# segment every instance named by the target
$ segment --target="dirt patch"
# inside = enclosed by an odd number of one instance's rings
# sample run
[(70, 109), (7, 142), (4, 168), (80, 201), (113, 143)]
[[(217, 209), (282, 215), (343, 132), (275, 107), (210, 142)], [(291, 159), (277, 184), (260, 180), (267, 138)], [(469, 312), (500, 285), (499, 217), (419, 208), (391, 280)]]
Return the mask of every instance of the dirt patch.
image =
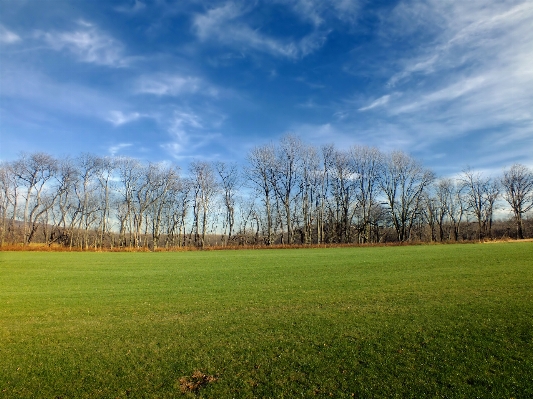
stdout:
[(217, 376), (209, 375), (205, 374), (199, 370), (195, 370), (191, 376), (184, 376), (179, 379), (179, 383), (180, 389), (182, 393), (195, 392), (204, 386), (210, 383), (217, 381)]

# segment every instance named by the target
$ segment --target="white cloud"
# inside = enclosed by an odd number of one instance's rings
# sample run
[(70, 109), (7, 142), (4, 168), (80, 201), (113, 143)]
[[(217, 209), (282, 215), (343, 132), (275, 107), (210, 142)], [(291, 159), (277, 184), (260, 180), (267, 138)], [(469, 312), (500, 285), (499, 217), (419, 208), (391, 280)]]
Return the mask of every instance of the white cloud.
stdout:
[(428, 74), (434, 71), (434, 65), (438, 59), (438, 55), (432, 55), (427, 59), (423, 56), (421, 60), (417, 60), (413, 63), (409, 63), (401, 72), (395, 74), (389, 79), (388, 86), (391, 87), (395, 86), (398, 82), (404, 79), (409, 77), (413, 74), (417, 73)]
[(38, 32), (37, 36), (42, 37), (51, 48), (57, 51), (66, 50), (76, 55), (80, 61), (84, 62), (117, 67), (126, 66), (129, 61), (123, 54), (123, 46), (119, 41), (100, 31), (93, 25), (85, 21), (78, 21), (80, 29), (69, 32)]
[(388, 103), (390, 99), (391, 95), (385, 95), (381, 97), (372, 102), (370, 105), (360, 108), (359, 107), (359, 111), (365, 111), (370, 110), (377, 107), (382, 106)]
[(115, 156), (118, 152), (125, 148), (131, 147), (133, 145), (130, 143), (120, 143), (109, 147), (108, 150), (111, 156)]
[(488, 4), (484, 1), (475, 1), (451, 3), (433, 0), (423, 5), (403, 2), (396, 8), (415, 10), (410, 13), (403, 12), (393, 13), (384, 25), (395, 34), (403, 34), (398, 30), (407, 26), (423, 28), (432, 27), (434, 38), (421, 45), (405, 59), (398, 60), (399, 65), (403, 65), (402, 70), (393, 75), (389, 81), (389, 86), (408, 80), (414, 75), (434, 76), (463, 67), (469, 68), (473, 63), (479, 68), (510, 61), (523, 54), (528, 54), (528, 64), (531, 65), (531, 56), (533, 52), (533, 32), (531, 28), (533, 17), (533, 3), (526, 1), (517, 3), (501, 2)]
[(212, 121), (207, 117), (202, 117), (194, 111), (181, 109), (176, 109), (173, 113), (167, 129), (173, 140), (161, 146), (172, 155), (175, 159), (197, 156), (195, 151), (205, 146), (220, 137), (220, 134), (212, 131), (218, 123)]
[(2, 25), (0, 25), (0, 43), (8, 44), (12, 44), (21, 41), (21, 38), (15, 33), (9, 30)]
[(28, 104), (25, 115), (33, 115), (37, 114), (48, 115), (47, 118), (53, 118), (59, 115), (66, 115), (87, 118), (93, 118), (110, 121), (111, 116), (108, 110), (123, 109), (127, 107), (123, 102), (119, 100), (111, 93), (104, 93), (85, 86), (57, 82), (45, 75), (28, 69), (10, 65), (6, 62), (0, 75), (0, 87), (2, 87), (2, 96), (7, 104), (12, 102), (16, 104), (22, 101)]
[(162, 95), (175, 96), (187, 93), (195, 93), (201, 91), (206, 94), (216, 95), (217, 91), (216, 89), (208, 87), (200, 78), (192, 76), (185, 76), (177, 74), (158, 74), (160, 75), (144, 76), (139, 79), (137, 85), (137, 92), (164, 96)]
[[(387, 40), (408, 40), (411, 36), (416, 38), (416, 46), (401, 59), (395, 59), (393, 65), (403, 66), (400, 70), (392, 74), (385, 88), (395, 90), (362, 107), (360, 111), (368, 110), (386, 104), (385, 112), (378, 116), (369, 114), (369, 124), (376, 126), (382, 121), (398, 127), (395, 136), (402, 134), (408, 138), (410, 149), (423, 150), (462, 137), (465, 143), (472, 143), (478, 153), (491, 153), (492, 147), (508, 154), (526, 148), (530, 151), (532, 141), (523, 135), (524, 130), (530, 137), (533, 126), (533, 31), (530, 26), (533, 19), (533, 4), (529, 1), (488, 3), (483, 1), (449, 2), (431, 0), (422, 4), (405, 0), (383, 25), (388, 32), (382, 36)], [(500, 136), (502, 140), (480, 140), (483, 131), (490, 131), (496, 137)], [(427, 36), (425, 41), (419, 41), (422, 30)], [(375, 127), (376, 132), (381, 128)]]
[(116, 11), (128, 14), (128, 13), (131, 14), (136, 13), (146, 8), (146, 4), (138, 0), (135, 0), (133, 4), (129, 4), (121, 6), (115, 8)]
[(294, 13), (304, 20), (310, 22), (317, 27), (318, 27), (327, 23), (334, 19), (353, 23), (359, 14), (360, 0), (331, 0), (327, 1), (323, 0), (278, 0), (280, 3), (289, 5), (293, 9)]
[(194, 19), (194, 25), (196, 33), (200, 40), (204, 41), (211, 40), (215, 40), (229, 46), (235, 47), (239, 49), (251, 49), (271, 54), (277, 56), (295, 59), (304, 57), (322, 47), (325, 42), (329, 32), (324, 32), (316, 30), (305, 36), (298, 41), (290, 40), (279, 40), (260, 33), (258, 29), (254, 29), (239, 20), (247, 12), (234, 3), (228, 3), (223, 6), (209, 10), (206, 14), (198, 14)]
[(135, 121), (144, 115), (139, 114), (141, 113), (136, 112), (125, 114), (123, 112), (114, 110), (109, 112), (109, 117), (106, 119), (113, 124), (113, 125), (118, 126)]

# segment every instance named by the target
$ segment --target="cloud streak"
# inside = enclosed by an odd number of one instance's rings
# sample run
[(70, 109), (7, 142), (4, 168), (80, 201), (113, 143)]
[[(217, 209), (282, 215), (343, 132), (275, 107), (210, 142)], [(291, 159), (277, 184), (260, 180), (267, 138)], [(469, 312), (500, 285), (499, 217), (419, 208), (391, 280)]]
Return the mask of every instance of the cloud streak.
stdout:
[(253, 29), (240, 19), (246, 14), (246, 10), (233, 3), (230, 2), (220, 7), (211, 9), (203, 14), (197, 14), (194, 18), (193, 23), (195, 31), (199, 39), (204, 42), (210, 40), (215, 41), (234, 48), (240, 49), (253, 50), (273, 55), (279, 57), (283, 57), (291, 59), (296, 59), (304, 57), (312, 53), (324, 45), (329, 32), (316, 30), (313, 31), (299, 40), (282, 40), (273, 38), (261, 33), (258, 29)]
[(359, 107), (359, 111), (366, 111), (385, 105), (390, 101), (391, 95), (387, 94), (377, 99), (367, 106), (360, 108)]
[(59, 32), (55, 31), (49, 32), (38, 32), (37, 36), (42, 38), (53, 50), (70, 52), (76, 56), (78, 60), (83, 62), (114, 67), (123, 67), (129, 65), (129, 60), (123, 55), (124, 51), (123, 46), (120, 42), (96, 28), (93, 24), (83, 21), (79, 21), (77, 30), (65, 32)]
[(160, 96), (178, 96), (188, 94), (201, 94), (215, 97), (219, 94), (219, 90), (206, 82), (201, 78), (195, 76), (178, 74), (157, 74), (153, 75), (144, 75), (139, 78), (136, 85), (136, 92), (142, 94), (150, 94)]
[(0, 43), (9, 44), (13, 44), (18, 42), (22, 39), (15, 33), (9, 30), (2, 25), (0, 25)]
[(172, 139), (171, 141), (163, 144), (162, 148), (172, 155), (175, 159), (192, 158), (199, 155), (195, 152), (201, 148), (206, 146), (221, 136), (219, 133), (213, 132), (214, 124), (208, 118), (204, 117), (193, 111), (182, 109), (175, 109), (168, 124), (168, 132)]
[(139, 113), (138, 112), (134, 112), (126, 114), (120, 111), (114, 110), (109, 112), (109, 117), (106, 119), (115, 126), (120, 126), (137, 120), (143, 116)]
[[(386, 94), (358, 111), (367, 111), (384, 105), (388, 116), (394, 123), (403, 124), (408, 121), (415, 135), (417, 125), (422, 129), (431, 124), (433, 135), (440, 138), (474, 134), (481, 129), (504, 128), (510, 133), (526, 124), (533, 127), (533, 112), (530, 107), (533, 102), (533, 69), (530, 64), (533, 59), (533, 31), (530, 24), (533, 19), (533, 3), (527, 2), (512, 5), (488, 4), (484, 2), (456, 3), (447, 5), (448, 13), (443, 13), (442, 2), (431, 1), (423, 7), (416, 5), (420, 21), (437, 26), (440, 32), (408, 57), (398, 61), (405, 66), (402, 70), (393, 74), (385, 88), (394, 88), (396, 95)], [(407, 25), (404, 12), (391, 14), (396, 20), (388, 20), (393, 31), (397, 32), (397, 27)], [(414, 139), (420, 142), (433, 142), (433, 136)], [(418, 84), (410, 84), (416, 77)], [(411, 4), (405, 1), (402, 5)]]

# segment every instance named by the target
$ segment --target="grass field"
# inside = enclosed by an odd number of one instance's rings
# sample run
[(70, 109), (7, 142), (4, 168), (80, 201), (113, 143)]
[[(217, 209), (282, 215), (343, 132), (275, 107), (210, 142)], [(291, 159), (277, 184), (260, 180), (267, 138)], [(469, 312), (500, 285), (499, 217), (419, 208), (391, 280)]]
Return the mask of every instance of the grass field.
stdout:
[(153, 253), (68, 253), (0, 252), (0, 398), (170, 398), (182, 396), (213, 398), (373, 397), (533, 398), (533, 243), (503, 243), (401, 247)]

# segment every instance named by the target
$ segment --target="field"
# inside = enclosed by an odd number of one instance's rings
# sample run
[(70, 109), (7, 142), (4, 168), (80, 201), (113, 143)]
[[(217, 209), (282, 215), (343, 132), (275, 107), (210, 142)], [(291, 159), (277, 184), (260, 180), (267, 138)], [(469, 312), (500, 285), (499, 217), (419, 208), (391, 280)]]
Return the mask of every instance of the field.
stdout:
[(68, 253), (0, 252), (0, 398), (171, 398), (180, 396), (214, 398), (372, 397), (533, 398), (533, 242), (515, 243), (359, 248), (227, 251), (166, 253)]

